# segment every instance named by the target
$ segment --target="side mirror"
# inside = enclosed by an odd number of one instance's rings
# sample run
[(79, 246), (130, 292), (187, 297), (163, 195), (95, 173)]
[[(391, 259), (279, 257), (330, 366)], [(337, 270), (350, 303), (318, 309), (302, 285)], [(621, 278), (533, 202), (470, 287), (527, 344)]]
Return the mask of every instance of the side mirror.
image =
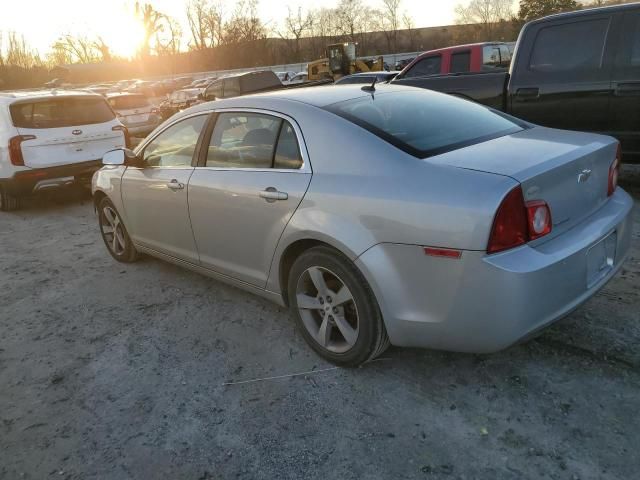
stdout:
[(102, 161), (103, 165), (120, 165), (140, 167), (142, 163), (140, 158), (136, 156), (134, 152), (128, 149), (117, 149), (108, 152), (103, 156)]
[(108, 152), (103, 156), (102, 161), (102, 165), (124, 165), (126, 157), (123, 149), (113, 150)]

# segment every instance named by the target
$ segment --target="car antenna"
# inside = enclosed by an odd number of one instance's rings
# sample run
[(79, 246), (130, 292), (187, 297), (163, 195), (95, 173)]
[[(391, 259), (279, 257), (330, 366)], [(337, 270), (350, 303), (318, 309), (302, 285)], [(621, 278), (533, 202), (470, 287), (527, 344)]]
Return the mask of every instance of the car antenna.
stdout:
[(376, 91), (375, 86), (377, 82), (377, 76), (375, 76), (373, 81), (371, 85), (366, 85), (361, 88), (362, 91), (371, 92), (373, 92), (372, 93)]

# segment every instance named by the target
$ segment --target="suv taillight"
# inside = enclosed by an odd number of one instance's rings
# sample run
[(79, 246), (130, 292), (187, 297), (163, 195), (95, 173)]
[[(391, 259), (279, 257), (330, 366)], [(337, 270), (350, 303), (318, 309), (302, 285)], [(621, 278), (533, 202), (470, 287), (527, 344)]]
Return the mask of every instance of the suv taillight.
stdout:
[(609, 197), (614, 193), (617, 187), (619, 173), (621, 161), (621, 147), (619, 142), (617, 146), (616, 156), (609, 169), (608, 180), (608, 191), (607, 193)]
[(15, 166), (24, 166), (24, 160), (21, 145), (24, 141), (36, 139), (36, 136), (32, 135), (20, 135), (12, 137), (9, 141), (9, 155), (11, 164)]
[(495, 253), (522, 245), (530, 241), (541, 237), (551, 232), (552, 226), (551, 212), (546, 202), (539, 200), (530, 201), (525, 203), (521, 186), (519, 185), (510, 191), (504, 198), (497, 211), (493, 224), (487, 248), (487, 253)]
[(125, 146), (126, 148), (130, 148), (130, 137), (129, 132), (126, 126), (122, 125), (117, 125), (113, 127), (112, 128), (113, 131), (122, 131), (124, 135), (125, 142)]

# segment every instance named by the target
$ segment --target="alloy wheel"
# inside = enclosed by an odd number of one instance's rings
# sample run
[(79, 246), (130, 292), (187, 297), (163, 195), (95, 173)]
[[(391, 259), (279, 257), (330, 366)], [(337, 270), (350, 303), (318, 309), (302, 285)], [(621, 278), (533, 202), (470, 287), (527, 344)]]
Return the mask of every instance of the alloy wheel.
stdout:
[(358, 338), (360, 324), (356, 305), (352, 293), (342, 280), (334, 272), (316, 265), (306, 269), (298, 279), (296, 291), (297, 306), (303, 325), (318, 344), (322, 347), (334, 353), (343, 353), (353, 348)]
[(124, 229), (117, 213), (111, 206), (107, 205), (102, 208), (102, 214), (100, 218), (102, 233), (105, 239), (105, 242), (113, 254), (119, 256), (125, 252), (126, 244)]

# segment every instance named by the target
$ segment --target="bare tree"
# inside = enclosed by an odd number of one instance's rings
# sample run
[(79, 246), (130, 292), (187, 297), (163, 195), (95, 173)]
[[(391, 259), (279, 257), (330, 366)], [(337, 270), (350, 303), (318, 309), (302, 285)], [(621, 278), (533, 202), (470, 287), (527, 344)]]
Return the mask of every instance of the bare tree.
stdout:
[(303, 13), (302, 7), (299, 6), (296, 12), (292, 12), (291, 8), (288, 6), (288, 13), (284, 23), (286, 29), (284, 34), (279, 34), (283, 38), (289, 38), (293, 37), (294, 41), (294, 61), (297, 62), (302, 61), (301, 46), (301, 37), (310, 30), (313, 24), (313, 15), (309, 12)]
[(60, 59), (65, 59), (67, 63), (91, 63), (100, 60), (100, 50), (96, 49), (97, 42), (86, 37), (82, 36), (76, 36), (69, 34), (65, 34), (52, 45), (52, 49)]
[(200, 50), (210, 47), (209, 41), (210, 35), (209, 26), (206, 18), (208, 14), (209, 5), (207, 0), (192, 0), (187, 3), (186, 11), (191, 37), (190, 47), (195, 50)]
[(409, 15), (406, 11), (403, 16), (403, 26), (405, 30), (408, 41), (408, 47), (409, 51), (415, 51), (419, 48), (417, 44), (417, 33), (414, 21), (410, 14)]
[(179, 53), (181, 48), (182, 34), (182, 29), (180, 23), (174, 18), (167, 15), (163, 15), (162, 22), (162, 27), (161, 31), (157, 32), (155, 38), (155, 51), (159, 56), (166, 55), (175, 55)]
[(15, 32), (9, 32), (7, 39), (6, 54), (3, 61), (5, 65), (19, 67), (25, 69), (31, 69), (42, 65), (43, 63), (37, 52), (32, 49), (27, 43), (23, 35), (19, 35)]
[(389, 52), (397, 52), (397, 38), (401, 20), (400, 14), (401, 16), (400, 7), (403, 0), (383, 0), (382, 3), (383, 6), (381, 11), (382, 15), (382, 26), (387, 42), (387, 48)]
[(354, 42), (357, 41), (357, 36), (361, 31), (361, 25), (365, 8), (361, 0), (341, 0), (340, 2), (334, 11), (336, 29), (339, 34)]
[(151, 47), (150, 42), (153, 37), (164, 28), (163, 23), (164, 15), (158, 11), (155, 10), (152, 5), (147, 3), (143, 4), (137, 1), (135, 5), (135, 14), (141, 22), (144, 30), (144, 34), (141, 52), (143, 56), (150, 56)]
[(266, 28), (258, 16), (257, 8), (258, 0), (239, 0), (233, 13), (229, 21), (225, 23), (224, 30), (223, 43), (227, 44), (242, 43), (265, 39), (267, 35)]
[(461, 24), (477, 24), (481, 27), (483, 35), (487, 39), (494, 35), (496, 28), (501, 22), (505, 22), (513, 16), (512, 5), (512, 0), (471, 0), (466, 4), (459, 4), (455, 7), (456, 19), (456, 23)]

